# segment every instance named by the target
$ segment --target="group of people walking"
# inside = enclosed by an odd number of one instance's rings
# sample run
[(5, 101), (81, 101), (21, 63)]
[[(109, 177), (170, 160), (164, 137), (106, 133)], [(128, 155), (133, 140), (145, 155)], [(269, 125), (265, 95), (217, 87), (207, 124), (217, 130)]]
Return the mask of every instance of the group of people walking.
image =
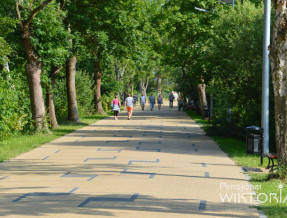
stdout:
[(181, 111), (183, 109), (184, 105), (184, 99), (182, 94), (178, 96), (178, 93), (176, 97), (172, 92), (169, 96), (169, 104), (170, 108), (173, 108), (173, 104), (174, 100), (177, 100), (178, 104), (178, 110)]
[[(149, 97), (149, 100), (151, 112), (153, 110), (156, 103), (156, 100), (154, 95), (152, 93)], [(163, 99), (161, 94), (159, 94), (157, 98), (158, 109), (161, 110), (161, 106), (163, 103)], [(146, 97), (142, 94), (141, 98), (140, 99), (140, 103), (142, 110), (144, 110), (146, 101)]]
[[(130, 120), (132, 115), (134, 105), (135, 107), (138, 99), (136, 94), (132, 98), (130, 94), (128, 94), (124, 104), (127, 109), (128, 115), (128, 120)], [(121, 105), (120, 102), (118, 95), (115, 95), (115, 97), (112, 101), (112, 105), (114, 114), (114, 119), (117, 120), (118, 120), (118, 113), (119, 115)], [(152, 112), (156, 103), (156, 99), (154, 95), (152, 94), (151, 94), (148, 99), (150, 104), (150, 109)], [(146, 97), (142, 94), (140, 98), (140, 105), (142, 109), (142, 111), (144, 110), (146, 102)], [(159, 94), (157, 98), (158, 109), (161, 110), (161, 106), (163, 103), (163, 99), (161, 94)]]

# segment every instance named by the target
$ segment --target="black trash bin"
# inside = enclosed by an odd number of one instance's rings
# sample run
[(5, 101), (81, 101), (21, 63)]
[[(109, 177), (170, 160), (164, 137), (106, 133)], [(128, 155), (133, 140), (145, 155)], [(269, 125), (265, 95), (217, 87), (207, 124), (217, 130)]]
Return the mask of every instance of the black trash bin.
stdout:
[(263, 132), (264, 134), (263, 128), (256, 126), (250, 126), (246, 128), (247, 132), (246, 139), (246, 153), (248, 154), (252, 154), (261, 155), (261, 166), (263, 163), (263, 141), (264, 137)]
[(261, 152), (260, 145), (261, 141), (260, 143), (260, 137), (261, 139), (260, 135), (256, 134), (248, 134), (246, 137), (246, 153), (249, 154), (260, 154)]

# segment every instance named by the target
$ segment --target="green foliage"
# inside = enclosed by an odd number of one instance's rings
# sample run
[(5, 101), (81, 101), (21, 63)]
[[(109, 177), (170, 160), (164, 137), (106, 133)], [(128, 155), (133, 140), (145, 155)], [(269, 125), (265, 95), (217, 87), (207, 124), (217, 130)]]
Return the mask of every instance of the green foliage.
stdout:
[[(40, 57), (40, 59), (43, 63), (43, 68), (44, 72), (50, 73), (52, 67), (57, 67), (65, 64), (65, 62), (69, 55), (69, 51), (68, 50), (72, 36), (68, 32), (65, 27), (63, 21), (66, 15), (67, 14), (58, 9), (58, 5), (54, 2), (55, 3), (51, 3), (38, 13), (36, 17), (32, 21), (33, 26), (32, 33), (32, 43)], [(42, 80), (44, 79), (42, 76)]]
[[(213, 127), (226, 134), (244, 134), (244, 127), (251, 125), (260, 125), (260, 121), (261, 83), (262, 49), (263, 21), (263, 5), (261, 4), (256, 7), (253, 3), (246, 1), (242, 4), (238, 2), (234, 11), (227, 9), (222, 9), (217, 11), (218, 18), (212, 21), (213, 28), (211, 32), (212, 36), (207, 42), (207, 48), (205, 52), (205, 56), (209, 62), (207, 69), (211, 73), (209, 78), (213, 78), (214, 83), (208, 93), (214, 93), (215, 110), (216, 118)], [(227, 108), (231, 108), (232, 112), (232, 121), (230, 125), (226, 120), (227, 113)]]
[[(254, 3), (246, 0), (242, 3), (238, 1), (234, 11), (228, 6), (221, 6), (212, 1), (208, 2), (204, 1), (188, 1), (174, 0), (169, 2), (165, 5), (169, 14), (168, 19), (171, 21), (165, 25), (170, 30), (167, 36), (168, 40), (165, 46), (167, 54), (165, 59), (175, 67), (172, 74), (176, 83), (176, 89), (188, 97), (192, 97), (196, 104), (198, 98), (197, 89), (196, 91), (197, 84), (203, 83), (207, 84), (207, 94), (214, 94), (215, 119), (212, 127), (209, 128), (208, 133), (239, 136), (244, 134), (245, 127), (251, 125), (260, 125), (261, 97), (261, 82), (263, 19), (263, 4), (258, 2)], [(227, 120), (227, 108), (231, 108), (232, 113), (231, 118), (231, 124)], [(194, 7), (204, 8), (210, 11), (208, 12), (196, 11)]]
[(16, 20), (2, 15), (2, 10), (4, 9), (0, 9), (0, 47), (0, 64), (3, 64), (6, 60), (7, 62), (7, 57), (11, 52), (11, 47), (6, 40), (7, 37), (9, 33), (14, 31), (16, 23)]
[(11, 49), (10, 51), (10, 47), (9, 45), (2, 36), (1, 38), (0, 36), (0, 64), (3, 64), (6, 60), (7, 62), (6, 55), (10, 53)]
[(287, 167), (286, 163), (280, 163), (279, 161), (278, 168), (277, 172), (280, 179), (286, 179), (287, 175)]
[[(80, 116), (82, 116), (86, 114), (89, 114), (93, 112), (93, 102), (94, 98), (93, 81), (91, 77), (88, 73), (82, 71), (78, 71), (76, 74), (76, 91), (78, 107), (78, 112)], [(66, 80), (64, 79), (60, 80), (60, 79), (56, 81), (56, 82), (54, 90), (54, 100), (57, 118), (60, 123), (65, 121), (67, 118), (68, 113), (67, 104), (68, 106), (67, 97)]]
[[(3, 139), (18, 135), (21, 133), (29, 132), (32, 128), (32, 122), (28, 96), (25, 90), (25, 83), (21, 82), (21, 78), (17, 75), (13, 78), (13, 71), (9, 74), (6, 72), (2, 72), (0, 75), (0, 103), (1, 101), (0, 108), (0, 140)], [(15, 82), (13, 82), (12, 78), (15, 79), (19, 79)]]
[(76, 90), (78, 107), (78, 111), (80, 116), (82, 116), (86, 114), (90, 114), (93, 110), (94, 93), (93, 86), (94, 83), (92, 77), (87, 73), (83, 71), (78, 71), (76, 74)]
[[(110, 102), (115, 93), (119, 93), (122, 99), (126, 93), (133, 91), (138, 92), (140, 82), (149, 83), (148, 92), (156, 92), (156, 77), (161, 75), (163, 83), (163, 89), (169, 92), (175, 88), (187, 97), (192, 97), (197, 102), (196, 85), (203, 81), (208, 85), (207, 94), (214, 93), (215, 110), (216, 118), (209, 132), (224, 134), (242, 134), (245, 127), (249, 125), (259, 125), (260, 119), (261, 72), (262, 30), (263, 5), (261, 0), (237, 2), (234, 12), (230, 6), (221, 6), (214, 0), (171, 0), (167, 1), (163, 0), (153, 1), (148, 0), (108, 1), (77, 0), (67, 1), (61, 11), (59, 2), (53, 1), (33, 18), (31, 31), (33, 44), (43, 64), (43, 73), (41, 78), (44, 89), (49, 85), (49, 74), (52, 67), (65, 65), (65, 61), (71, 53), (76, 53), (78, 62), (76, 79), (78, 107), (81, 115), (93, 112), (94, 96), (94, 88), (93, 75), (95, 71), (95, 61), (100, 61), (103, 73), (101, 90), (103, 95), (102, 102), (105, 110), (109, 112)], [(23, 52), (17, 45), (20, 39), (18, 31), (14, 32), (18, 39), (11, 37), (17, 21), (14, 7), (9, 6), (8, 2), (14, 5), (14, 1), (7, 0), (6, 4), (1, 1), (0, 36), (0, 63), (10, 52), (11, 69), (15, 72), (23, 72), (25, 63)], [(61, 78), (56, 84), (54, 92), (57, 118), (63, 122), (67, 116), (66, 82)], [(24, 19), (42, 1), (22, 1), (21, 14)], [(229, 106), (232, 110), (232, 123), (227, 123), (226, 118), (226, 111)], [(209, 13), (196, 10), (195, 7), (206, 9)], [(28, 93), (26, 88), (24, 94), (27, 100)], [(66, 30), (71, 26), (71, 34)], [(64, 76), (62, 71), (59, 76)], [(28, 105), (27, 101), (23, 104)]]
[(111, 109), (111, 101), (113, 100), (113, 96), (110, 97), (106, 95), (102, 95), (101, 101), (102, 101), (103, 110), (106, 112), (111, 111), (112, 107)]
[(57, 79), (55, 85), (53, 92), (53, 97), (54, 101), (55, 109), (57, 120), (60, 124), (61, 123), (65, 122), (68, 116), (68, 111), (67, 104), (68, 106), (67, 97), (67, 93), (66, 80), (64, 79)]

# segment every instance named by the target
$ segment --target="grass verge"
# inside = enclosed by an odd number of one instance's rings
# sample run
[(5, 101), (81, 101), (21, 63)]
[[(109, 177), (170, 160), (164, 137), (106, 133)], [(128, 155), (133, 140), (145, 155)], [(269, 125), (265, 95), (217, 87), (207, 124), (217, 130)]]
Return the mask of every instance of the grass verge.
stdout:
[[(277, 218), (287, 217), (287, 181), (278, 179), (278, 175), (274, 173), (252, 173), (248, 172), (249, 176), (250, 176), (252, 185), (257, 185), (261, 188), (257, 192), (258, 199), (262, 202), (258, 209), (263, 210), (268, 217)], [(245, 146), (246, 148), (245, 142), (234, 138), (219, 136), (210, 136), (213, 140), (217, 142), (221, 149), (229, 155), (239, 166), (250, 167), (267, 167), (268, 158), (264, 158), (263, 166), (260, 166), (260, 157), (255, 155), (246, 154)], [(204, 128), (205, 128), (209, 125), (207, 120), (203, 120), (199, 115), (192, 111), (191, 112), (187, 112), (192, 118)], [(283, 184), (283, 188), (279, 188), (279, 184)]]
[(96, 122), (102, 119), (109, 117), (111, 114), (110, 112), (106, 115), (101, 115), (85, 116), (81, 118), (81, 122), (77, 123), (66, 122), (60, 125), (58, 129), (52, 130), (52, 134), (46, 135), (41, 134), (29, 135), (19, 136), (21, 137), (10, 138), (6, 140), (0, 141), (0, 162), (17, 156), (21, 154), (29, 151), (41, 145), (49, 142), (55, 139), (65, 135), (83, 127)]

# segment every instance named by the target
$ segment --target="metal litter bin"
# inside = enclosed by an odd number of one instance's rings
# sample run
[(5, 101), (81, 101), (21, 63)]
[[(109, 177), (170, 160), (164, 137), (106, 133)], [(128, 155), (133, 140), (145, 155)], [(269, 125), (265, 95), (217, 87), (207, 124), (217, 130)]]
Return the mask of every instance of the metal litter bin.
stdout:
[(256, 126), (250, 126), (246, 128), (247, 132), (246, 139), (246, 153), (249, 154), (260, 154), (261, 156), (261, 166), (263, 163), (263, 145), (264, 133), (263, 128)]
[(260, 145), (261, 141), (260, 143), (260, 137), (261, 139), (260, 135), (256, 134), (248, 134), (246, 137), (246, 153), (249, 154), (260, 154), (261, 152)]

